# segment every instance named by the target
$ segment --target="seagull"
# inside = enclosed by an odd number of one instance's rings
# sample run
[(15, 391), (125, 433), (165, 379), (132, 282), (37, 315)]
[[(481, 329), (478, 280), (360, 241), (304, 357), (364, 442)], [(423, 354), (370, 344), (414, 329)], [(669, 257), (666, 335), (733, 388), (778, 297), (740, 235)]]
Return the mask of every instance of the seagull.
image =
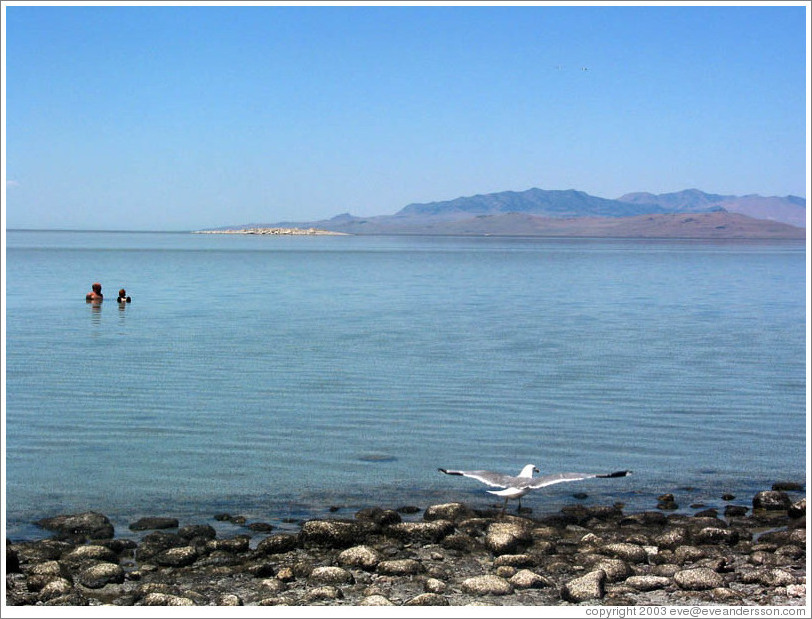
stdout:
[(517, 476), (482, 470), (463, 471), (438, 468), (440, 472), (450, 475), (455, 475), (473, 478), (489, 486), (503, 488), (503, 490), (486, 491), (492, 494), (506, 498), (502, 513), (506, 512), (508, 500), (513, 499), (518, 499), (518, 508), (521, 509), (521, 498), (532, 490), (559, 483), (575, 481), (591, 478), (608, 478), (625, 477), (632, 471), (618, 471), (606, 474), (598, 474), (569, 472), (552, 474), (534, 478), (532, 474), (540, 472), (534, 464), (527, 464)]

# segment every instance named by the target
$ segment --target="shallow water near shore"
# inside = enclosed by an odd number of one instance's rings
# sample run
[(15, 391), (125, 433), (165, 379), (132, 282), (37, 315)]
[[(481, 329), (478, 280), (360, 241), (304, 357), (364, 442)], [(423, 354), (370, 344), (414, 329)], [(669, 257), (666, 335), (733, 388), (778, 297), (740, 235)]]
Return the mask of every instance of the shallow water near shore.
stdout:
[[(530, 461), (544, 472), (633, 470), (632, 477), (555, 485), (524, 498), (536, 516), (573, 504), (625, 503), (629, 509), (655, 509), (657, 495), (672, 491), (683, 510), (690, 504), (724, 505), (720, 494), (730, 491), (746, 506), (753, 494), (778, 481), (804, 482), (806, 477), (805, 248), (802, 242), (742, 242), (394, 237), (259, 237), (186, 233), (6, 232), (6, 527), (12, 540), (46, 535), (30, 522), (54, 514), (93, 510), (108, 514), (118, 530), (143, 515), (168, 515), (197, 523), (219, 512), (238, 513), (285, 528), (287, 519), (350, 514), (356, 508), (461, 501), (483, 507), (497, 502), (476, 481), (438, 474), (437, 467), (517, 472)], [(102, 282), (107, 299), (98, 307), (83, 302), (93, 280)], [(134, 299), (124, 307), (114, 301), (120, 286)]]

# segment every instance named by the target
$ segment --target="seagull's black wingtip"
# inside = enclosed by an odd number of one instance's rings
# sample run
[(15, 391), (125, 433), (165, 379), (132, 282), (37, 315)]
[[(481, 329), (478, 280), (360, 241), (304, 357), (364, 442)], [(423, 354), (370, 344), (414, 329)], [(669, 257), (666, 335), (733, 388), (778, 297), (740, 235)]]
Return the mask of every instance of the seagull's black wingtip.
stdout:
[(631, 471), (625, 470), (627, 471), (618, 471), (608, 474), (604, 475), (600, 475), (597, 477), (608, 478), (613, 478), (624, 477), (631, 474), (633, 472)]

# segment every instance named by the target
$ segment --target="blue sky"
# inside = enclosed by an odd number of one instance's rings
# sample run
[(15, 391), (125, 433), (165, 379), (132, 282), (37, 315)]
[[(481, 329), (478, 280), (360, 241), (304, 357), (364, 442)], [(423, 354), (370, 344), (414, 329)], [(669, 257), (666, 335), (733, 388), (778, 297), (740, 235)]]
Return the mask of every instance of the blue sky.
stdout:
[(234, 224), (327, 218), (343, 212), (366, 216), (394, 213), (407, 204), (508, 190), (573, 188), (610, 199), (632, 191), (669, 192), (695, 187), (711, 193), (807, 196), (806, 6), (790, 6), (463, 6), (21, 6), (5, 3), (5, 203), (7, 228), (186, 230)]

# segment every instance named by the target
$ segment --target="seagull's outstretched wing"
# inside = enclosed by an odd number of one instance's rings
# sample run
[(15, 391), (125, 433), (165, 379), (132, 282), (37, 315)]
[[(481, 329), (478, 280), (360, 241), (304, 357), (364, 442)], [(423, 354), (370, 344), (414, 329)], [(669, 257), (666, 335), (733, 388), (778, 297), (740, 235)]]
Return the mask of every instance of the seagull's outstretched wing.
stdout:
[(631, 471), (618, 471), (607, 474), (570, 473), (562, 473), (546, 475), (529, 480), (525, 487), (536, 489), (555, 484), (565, 482), (576, 481), (591, 478), (605, 478), (624, 477), (628, 475)]
[(455, 475), (469, 477), (477, 480), (489, 486), (505, 488), (515, 486), (517, 478), (512, 476), (490, 471), (482, 470), (473, 470), (469, 471), (455, 470), (451, 470), (440, 468), (437, 470), (449, 475)]

